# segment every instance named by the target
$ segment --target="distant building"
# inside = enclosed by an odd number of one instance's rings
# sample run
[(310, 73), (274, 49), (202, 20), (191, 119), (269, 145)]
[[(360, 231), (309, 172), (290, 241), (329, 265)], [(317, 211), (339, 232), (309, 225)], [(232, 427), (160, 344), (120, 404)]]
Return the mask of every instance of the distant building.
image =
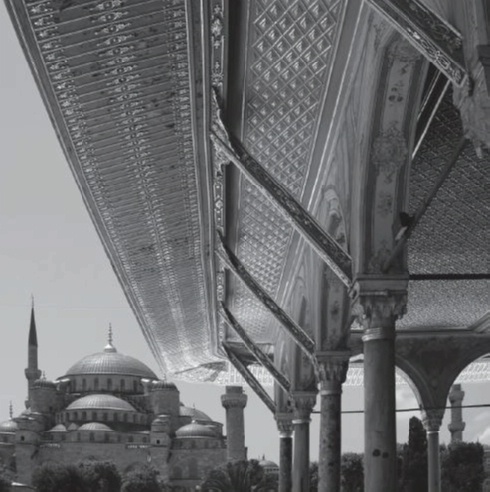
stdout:
[(85, 357), (69, 368), (65, 375), (54, 381), (41, 377), (37, 361), (38, 348), (35, 317), (32, 309), (28, 348), (28, 367), (25, 372), (28, 383), (27, 409), (18, 416), (0, 424), (0, 457), (5, 464), (15, 459), (18, 481), (29, 485), (33, 470), (42, 463), (49, 461), (72, 463), (88, 457), (114, 461), (121, 472), (143, 464), (150, 464), (159, 470), (162, 477), (185, 490), (194, 490), (207, 472), (227, 460), (226, 440), (223, 435), (223, 426), (197, 409), (184, 406), (180, 401), (178, 388), (173, 383), (159, 379), (151, 369), (135, 358), (119, 353), (113, 344), (110, 330), (108, 342), (103, 351)]

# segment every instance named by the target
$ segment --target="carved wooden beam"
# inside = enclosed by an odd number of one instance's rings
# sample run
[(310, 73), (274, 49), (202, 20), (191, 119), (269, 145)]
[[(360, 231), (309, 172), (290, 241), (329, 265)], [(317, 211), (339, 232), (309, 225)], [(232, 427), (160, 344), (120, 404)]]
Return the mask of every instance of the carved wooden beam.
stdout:
[(280, 386), (288, 393), (289, 393), (291, 385), (288, 379), (276, 368), (271, 360), (254, 342), (248, 335), (242, 326), (238, 322), (231, 312), (227, 309), (223, 302), (221, 304), (221, 308), (219, 312), (226, 322), (237, 334), (242, 340), (249, 351), (256, 359), (271, 375)]
[[(229, 161), (233, 162), (242, 173), (257, 186), (260, 191), (272, 202), (278, 207), (288, 221), (337, 275), (347, 287), (350, 287), (352, 278), (352, 259), (332, 237), (324, 231), (318, 223), (289, 192), (286, 188), (281, 185), (247, 152), (238, 139), (227, 133), (220, 121), (219, 124), (214, 126), (211, 135), (214, 143)], [(225, 131), (216, 132), (217, 127)]]
[(368, 3), (384, 16), (413, 46), (458, 86), (462, 86), (468, 76), (464, 62), (462, 46), (462, 37), (454, 28), (440, 18), (430, 10), (415, 0), (368, 0)]
[(218, 234), (220, 240), (217, 243), (217, 247), (216, 254), (224, 263), (244, 284), (248, 289), (261, 303), (265, 307), (270, 311), (293, 338), (298, 345), (316, 366), (316, 360), (314, 356), (315, 344), (314, 340), (283, 310), (277, 304), (265, 291), (249, 273), (241, 262), (225, 244), (222, 235)]
[(247, 383), (274, 415), (276, 412), (276, 406), (275, 404), (269, 395), (247, 367), (241, 360), (237, 354), (223, 341), (222, 346), (228, 358), (232, 364), (242, 376)]

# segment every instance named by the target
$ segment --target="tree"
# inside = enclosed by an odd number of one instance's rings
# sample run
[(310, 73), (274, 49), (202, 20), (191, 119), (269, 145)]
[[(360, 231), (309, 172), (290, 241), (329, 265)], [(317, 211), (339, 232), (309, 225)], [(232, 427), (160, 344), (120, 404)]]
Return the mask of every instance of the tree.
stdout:
[(310, 487), (310, 492), (317, 492), (318, 488), (319, 477), (318, 462), (311, 462), (310, 465), (309, 469)]
[(202, 483), (201, 488), (202, 492), (248, 492), (252, 491), (261, 492), (277, 491), (277, 479), (265, 473), (257, 460), (250, 460), (248, 461), (233, 461), (220, 466), (210, 471)]
[(341, 483), (343, 492), (363, 492), (364, 488), (364, 479), (363, 456), (362, 454), (354, 453), (343, 453), (341, 461)]
[(450, 444), (447, 448), (441, 446), (441, 475), (442, 489), (446, 492), (476, 492), (481, 491), (483, 481), (485, 477), (483, 462), (484, 451), (481, 443), (469, 443), (461, 442), (459, 443)]
[(86, 491), (82, 476), (78, 468), (74, 465), (67, 465), (50, 462), (46, 462), (34, 470), (32, 478), (33, 485), (38, 492), (84, 492)]
[(114, 463), (110, 461), (100, 461), (93, 459), (87, 459), (79, 462), (77, 465), (84, 484), (87, 491), (94, 492), (119, 492), (121, 489), (121, 477)]
[(403, 459), (401, 483), (401, 490), (408, 492), (425, 492), (428, 488), (427, 440), (426, 436), (426, 432), (421, 421), (416, 417), (412, 417), (409, 422), (409, 442), (403, 448)]
[(160, 492), (162, 487), (158, 476), (159, 474), (157, 470), (150, 466), (146, 465), (130, 471), (123, 477), (121, 492)]

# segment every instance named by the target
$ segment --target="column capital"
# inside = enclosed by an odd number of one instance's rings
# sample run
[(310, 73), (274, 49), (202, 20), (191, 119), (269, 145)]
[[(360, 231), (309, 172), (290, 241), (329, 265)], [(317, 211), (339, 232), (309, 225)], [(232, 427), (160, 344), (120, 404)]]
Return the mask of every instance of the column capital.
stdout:
[(225, 409), (232, 408), (245, 408), (248, 399), (247, 395), (243, 393), (243, 388), (240, 386), (226, 386), (226, 394), (221, 395), (221, 399), (222, 405)]
[(341, 393), (341, 385), (345, 382), (348, 368), (349, 360), (352, 353), (348, 350), (342, 351), (324, 351), (316, 352), (316, 356), (318, 363), (319, 373), (318, 375), (321, 389), (320, 394), (324, 394)]
[(317, 392), (307, 391), (293, 391), (291, 394), (294, 411), (294, 418), (292, 422), (294, 424), (306, 423), (310, 422), (310, 416), (313, 409), (315, 405), (316, 401)]
[(276, 413), (275, 418), (279, 432), (280, 437), (283, 438), (291, 437), (292, 435), (293, 427), (292, 423), (293, 417), (293, 412), (285, 412), (283, 413)]
[(426, 431), (429, 432), (435, 432), (439, 431), (443, 419), (444, 413), (444, 409), (422, 409), (422, 422)]
[(405, 314), (407, 301), (408, 275), (396, 276), (358, 275), (354, 281), (350, 292), (353, 302), (353, 310), (364, 327), (365, 333), (363, 340), (368, 341), (374, 339), (394, 338), (394, 322)]

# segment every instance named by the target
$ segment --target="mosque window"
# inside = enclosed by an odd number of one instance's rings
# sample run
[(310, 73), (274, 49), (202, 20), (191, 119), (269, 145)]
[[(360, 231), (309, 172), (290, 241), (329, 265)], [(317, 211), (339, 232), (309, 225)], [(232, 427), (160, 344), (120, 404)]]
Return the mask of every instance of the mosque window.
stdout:
[(124, 422), (126, 423), (128, 419), (128, 415), (125, 413), (123, 416), (123, 422)]
[(77, 441), (81, 441), (81, 434), (79, 431), (77, 434)]
[[(78, 413), (76, 410), (74, 413), (74, 420), (78, 420)], [(69, 418), (69, 413), (68, 415), (68, 420)]]
[(137, 415), (135, 414), (133, 414), (133, 423), (137, 423)]
[(118, 422), (118, 414), (116, 413), (114, 413), (114, 422)]
[(138, 385), (136, 380), (133, 380), (133, 389), (134, 393), (137, 393), (138, 389)]
[(21, 436), (20, 440), (23, 441), (25, 441), (25, 436)]
[(82, 411), (81, 416), (81, 420), (86, 420), (87, 418), (86, 412), (84, 411)]
[(2, 436), (2, 439), (4, 443), (8, 442), (7, 436)]
[(86, 389), (87, 383), (85, 378), (83, 378), (82, 381), (82, 390), (85, 391)]
[(108, 420), (108, 414), (109, 413), (105, 412), (103, 414), (103, 420), (106, 421)]
[(94, 390), (96, 390), (96, 392), (99, 388), (99, 380), (100, 379), (96, 378), (94, 380)]
[(121, 391), (125, 391), (125, 380), (123, 379), (121, 379), (120, 384)]
[(117, 437), (117, 441), (120, 443), (122, 438), (120, 433), (119, 435), (118, 433)]
[(111, 391), (112, 389), (112, 380), (113, 379), (109, 378), (107, 380), (107, 387), (108, 391)]
[(109, 435), (108, 433), (104, 433), (104, 440), (105, 442), (109, 442)]
[(147, 443), (147, 437), (145, 436), (143, 436), (142, 441), (143, 443)]
[(93, 411), (92, 414), (92, 419), (93, 421), (97, 421), (97, 412)]
[(66, 436), (63, 432), (61, 435), (61, 440), (64, 441), (66, 440)]
[(89, 436), (89, 440), (92, 442), (95, 441), (95, 436), (93, 432), (90, 432)]
[(134, 440), (133, 436), (129, 436), (128, 438), (128, 442), (132, 443)]

